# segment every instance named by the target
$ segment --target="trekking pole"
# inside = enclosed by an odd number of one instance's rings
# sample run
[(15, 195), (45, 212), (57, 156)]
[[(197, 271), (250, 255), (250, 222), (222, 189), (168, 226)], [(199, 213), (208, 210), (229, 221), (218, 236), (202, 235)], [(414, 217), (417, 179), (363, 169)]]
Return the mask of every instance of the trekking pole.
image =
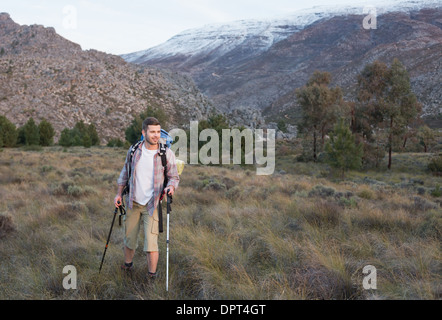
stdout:
[[(107, 240), (104, 252), (102, 258), (99, 270), (99, 274), (101, 271), (105, 256), (107, 250), (111, 235), (113, 227), (118, 210), (118, 207), (116, 207), (114, 211), (114, 214), (111, 226)], [(120, 206), (120, 210), (122, 213), (122, 209)]]
[(166, 253), (167, 258), (166, 259), (166, 290), (168, 293), (169, 267), (169, 213), (171, 212), (171, 208), (170, 204), (172, 203), (172, 195), (171, 197), (168, 193), (167, 195), (167, 238), (166, 242), (167, 246)]

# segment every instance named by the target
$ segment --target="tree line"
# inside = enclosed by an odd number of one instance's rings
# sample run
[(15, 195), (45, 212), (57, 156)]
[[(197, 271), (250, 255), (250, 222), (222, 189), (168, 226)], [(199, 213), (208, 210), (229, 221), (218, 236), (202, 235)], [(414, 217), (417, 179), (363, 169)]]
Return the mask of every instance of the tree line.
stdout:
[(435, 142), (435, 134), (428, 126), (423, 126), (420, 117), (422, 110), (422, 106), (417, 100), (416, 95), (412, 92), (408, 72), (398, 59), (394, 59), (390, 67), (384, 63), (377, 61), (366, 65), (357, 78), (356, 101), (345, 101), (341, 87), (330, 88), (331, 78), (330, 73), (326, 72), (315, 71), (304, 87), (296, 89), (296, 97), (302, 111), (302, 117), (298, 127), (303, 145), (303, 154), (301, 160), (309, 160), (318, 161), (320, 156), (324, 157), (330, 164), (343, 170), (354, 169), (365, 167), (378, 167), (388, 153), (388, 170), (392, 165), (392, 151), (405, 147), (408, 140), (411, 136), (416, 136), (427, 151), (428, 146)]
[[(354, 101), (345, 101), (341, 87), (331, 87), (331, 74), (327, 72), (315, 71), (305, 85), (295, 91), (298, 104), (301, 108), (301, 120), (298, 124), (298, 130), (304, 152), (298, 159), (302, 161), (326, 161), (333, 166), (341, 169), (343, 174), (347, 169), (378, 167), (388, 152), (388, 170), (392, 165), (392, 150), (404, 149), (410, 138), (417, 139), (426, 153), (436, 140), (434, 131), (422, 124), (420, 117), (422, 108), (411, 88), (408, 72), (398, 59), (394, 59), (390, 67), (378, 61), (366, 65), (357, 77), (356, 95)], [(31, 117), (25, 125), (17, 129), (5, 116), (0, 116), (0, 147), (12, 147), (18, 145), (36, 145), (47, 146), (52, 145), (55, 133), (51, 124), (45, 118), (37, 125)], [(65, 147), (76, 146), (88, 147), (99, 144), (99, 138), (94, 124), (87, 125), (82, 121), (78, 121), (72, 129), (66, 128), (61, 132), (58, 144)], [(125, 131), (125, 143), (118, 139), (110, 139), (108, 146), (127, 146), (140, 139), (142, 122), (148, 116), (153, 116), (159, 119), (163, 128), (167, 128), (168, 116), (163, 110), (147, 107), (145, 111), (136, 116)], [(230, 127), (227, 119), (224, 115), (214, 114), (207, 119), (199, 122), (198, 133), (207, 128), (213, 128), (219, 132)], [(277, 124), (281, 131), (286, 126), (284, 121)]]
[[(54, 144), (55, 131), (51, 123), (45, 119), (42, 119), (38, 125), (32, 117), (22, 126), (18, 128), (8, 119), (4, 116), (0, 114), (0, 147), (33, 146), (50, 146)], [(99, 145), (100, 141), (95, 125), (92, 123), (87, 125), (82, 121), (78, 121), (72, 129), (66, 128), (62, 131), (59, 139), (58, 144), (65, 147), (78, 146), (90, 147), (95, 145)]]

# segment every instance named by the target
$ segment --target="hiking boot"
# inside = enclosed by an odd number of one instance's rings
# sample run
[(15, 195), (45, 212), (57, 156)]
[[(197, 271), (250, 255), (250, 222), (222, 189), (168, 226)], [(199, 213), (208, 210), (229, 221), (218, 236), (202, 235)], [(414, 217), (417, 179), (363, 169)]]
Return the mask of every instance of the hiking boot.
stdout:
[(148, 272), (147, 277), (149, 280), (155, 280), (157, 277), (157, 272), (151, 273), (153, 272)]
[(123, 265), (121, 265), (121, 269), (125, 271), (132, 271), (134, 267), (133, 262), (129, 263), (123, 263)]

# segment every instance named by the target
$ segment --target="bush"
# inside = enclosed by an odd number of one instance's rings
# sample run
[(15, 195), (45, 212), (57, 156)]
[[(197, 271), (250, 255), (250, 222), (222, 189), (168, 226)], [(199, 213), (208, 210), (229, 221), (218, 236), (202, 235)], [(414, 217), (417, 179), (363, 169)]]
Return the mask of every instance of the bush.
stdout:
[(362, 165), (362, 157), (363, 153), (362, 144), (355, 144), (355, 138), (349, 128), (342, 118), (335, 126), (333, 131), (330, 135), (330, 139), (325, 146), (326, 152), (326, 161), (332, 166), (342, 170), (342, 177), (344, 177), (344, 172), (350, 169), (359, 169)]
[(4, 116), (0, 116), (0, 148), (3, 147), (14, 147), (16, 144), (18, 136), (18, 132), (15, 125)]
[(124, 145), (124, 144), (120, 139), (114, 138), (108, 141), (110, 142), (107, 143), (107, 147), (123, 147)]
[(434, 189), (435, 190), (433, 190), (429, 193), (434, 197), (440, 197), (442, 195), (442, 191), (439, 185), (437, 184)]
[(336, 203), (332, 201), (326, 200), (322, 200), (317, 202), (316, 202), (310, 207), (300, 209), (300, 212), (303, 217), (309, 224), (314, 225), (318, 227), (328, 226), (329, 227), (334, 227), (338, 225), (340, 217), (344, 209)]
[(5, 237), (9, 234), (15, 231), (15, 227), (10, 216), (0, 215), (0, 239), (4, 238)]
[(73, 129), (65, 128), (61, 133), (59, 141), (59, 145), (64, 147), (79, 146), (83, 146), (87, 148), (95, 145), (99, 145), (99, 138), (94, 123), (87, 125), (82, 121), (76, 123)]
[(437, 203), (433, 202), (421, 197), (415, 196), (414, 199), (414, 207), (415, 211), (422, 211), (424, 212), (429, 210), (438, 209), (439, 205)]
[(317, 185), (309, 192), (308, 196), (311, 197), (315, 196), (324, 197), (332, 197), (335, 195), (336, 191), (334, 188), (321, 185)]
[(442, 173), (442, 155), (440, 154), (437, 156), (435, 156), (431, 158), (428, 164), (428, 169), (434, 174), (441, 175)]
[(375, 194), (374, 193), (371, 189), (366, 188), (357, 193), (357, 194), (359, 197), (364, 199), (371, 200), (375, 198)]

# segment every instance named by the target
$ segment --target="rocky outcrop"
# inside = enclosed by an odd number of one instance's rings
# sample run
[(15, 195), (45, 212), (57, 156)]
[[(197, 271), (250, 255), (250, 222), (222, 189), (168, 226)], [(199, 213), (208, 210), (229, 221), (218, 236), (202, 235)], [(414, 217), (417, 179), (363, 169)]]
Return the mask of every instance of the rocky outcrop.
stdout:
[(86, 123), (95, 123), (100, 137), (103, 143), (112, 138), (124, 139), (124, 131), (130, 124), (134, 116), (142, 112), (149, 106), (163, 109), (170, 116), (169, 129), (188, 125), (190, 120), (198, 120), (206, 118), (211, 107), (210, 101), (200, 92), (191, 78), (174, 72), (162, 71), (152, 67), (135, 66), (126, 62), (120, 57), (93, 50), (83, 51), (79, 45), (71, 42), (58, 35), (53, 28), (47, 28), (38, 25), (22, 26), (14, 22), (7, 13), (0, 13), (0, 114), (4, 115), (18, 126), (22, 125), (32, 116), (38, 124), (40, 119), (45, 118), (52, 123), (57, 134), (56, 138), (65, 127), (72, 128), (76, 122), (82, 120)]

